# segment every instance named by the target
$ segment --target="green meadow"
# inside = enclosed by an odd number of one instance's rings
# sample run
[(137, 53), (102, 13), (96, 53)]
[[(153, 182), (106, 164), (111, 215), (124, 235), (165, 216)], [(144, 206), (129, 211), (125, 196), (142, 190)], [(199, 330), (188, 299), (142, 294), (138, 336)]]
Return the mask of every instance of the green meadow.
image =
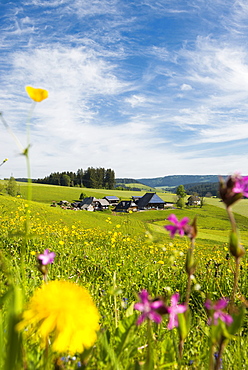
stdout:
[[(1, 297), (0, 334), (0, 369), (90, 369), (142, 370), (163, 369), (213, 369), (213, 355), (219, 351), (217, 336), (208, 325), (208, 314), (203, 305), (207, 298), (216, 301), (222, 297), (231, 297), (235, 264), (227, 248), (230, 226), (224, 206), (218, 199), (206, 198), (203, 207), (127, 213), (115, 213), (110, 210), (99, 212), (77, 211), (51, 207), (52, 201), (66, 200), (70, 202), (78, 200), (81, 193), (99, 198), (109, 195), (115, 195), (122, 199), (130, 199), (132, 195), (143, 195), (145, 191), (125, 191), (98, 189), (72, 188), (37, 184), (32, 185), (32, 202), (27, 201), (27, 183), (19, 183), (20, 196), (16, 198), (0, 194)], [(42, 273), (38, 269), (37, 256), (46, 249), (56, 253), (55, 261), (48, 268), (48, 281), (61, 280), (76, 283), (88, 289), (100, 313), (100, 329), (95, 343), (90, 352), (78, 353), (57, 352), (41, 345), (37, 336), (24, 331), (22, 338), (14, 329), (30, 297), (43, 283)], [(194, 255), (196, 269), (191, 278), (191, 292), (189, 304), (191, 315), (190, 326), (187, 330), (184, 322), (185, 339), (182, 357), (178, 349), (178, 343), (182, 334), (177, 328), (169, 331), (167, 314), (161, 324), (145, 322), (141, 326), (134, 325), (140, 313), (134, 309), (134, 303), (139, 300), (138, 293), (145, 288), (152, 297), (162, 297), (168, 305), (172, 294), (179, 293), (181, 304), (186, 300), (187, 275), (185, 271), (185, 260), (190, 243), (189, 238), (176, 236), (172, 240), (163, 226), (170, 224), (166, 219), (173, 212), (180, 221), (184, 217), (197, 221), (197, 232)], [(221, 362), (224, 369), (248, 369), (247, 340), (247, 318), (242, 318), (242, 329), (237, 320), (228, 335), (219, 322), (218, 331), (225, 336), (225, 351), (221, 352)], [(246, 211), (247, 200), (242, 200), (233, 207), (242, 242), (246, 249), (248, 241), (248, 222)], [(247, 271), (248, 261), (245, 255), (241, 262), (241, 269), (236, 303), (239, 307), (248, 293)], [(164, 200), (172, 203), (176, 195), (168, 193), (157, 193)], [(21, 302), (14, 292), (19, 285), (25, 293)], [(59, 303), (63, 306), (63, 291)]]

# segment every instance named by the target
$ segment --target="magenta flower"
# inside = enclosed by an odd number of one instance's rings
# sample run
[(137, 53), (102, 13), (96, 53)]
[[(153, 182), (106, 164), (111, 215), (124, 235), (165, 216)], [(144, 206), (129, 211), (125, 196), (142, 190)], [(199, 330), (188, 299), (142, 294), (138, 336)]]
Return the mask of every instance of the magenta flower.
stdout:
[(170, 237), (173, 238), (178, 231), (179, 236), (184, 236), (186, 233), (186, 229), (188, 225), (189, 219), (186, 217), (184, 217), (180, 222), (177, 218), (176, 215), (172, 214), (167, 218), (167, 220), (172, 222), (175, 225), (168, 225), (164, 226), (166, 230), (168, 230), (170, 233)]
[(47, 265), (52, 263), (54, 262), (55, 254), (54, 252), (50, 252), (49, 249), (45, 249), (47, 250), (44, 250), (43, 254), (39, 254), (37, 258), (38, 258), (39, 262), (43, 265)]
[(149, 319), (157, 323), (161, 323), (162, 319), (162, 317), (160, 313), (157, 312), (160, 310), (164, 312), (167, 312), (164, 304), (162, 300), (157, 300), (153, 301), (149, 299), (149, 295), (147, 291), (143, 290), (139, 293), (139, 297), (141, 302), (135, 303), (134, 308), (142, 313), (141, 315), (138, 319), (136, 323), (136, 325), (138, 325), (142, 324), (145, 319)]
[(219, 189), (220, 195), (223, 201), (227, 206), (228, 207), (244, 197), (248, 197), (248, 176), (244, 177), (242, 177), (239, 173), (235, 173), (227, 178), (225, 182), (221, 175), (219, 178), (220, 182), (220, 186)]
[(225, 298), (221, 298), (216, 303), (210, 302), (212, 301), (208, 299), (205, 303), (205, 306), (208, 310), (213, 311), (213, 316), (209, 318), (208, 322), (210, 326), (211, 325), (216, 325), (218, 324), (218, 320), (220, 320), (228, 325), (229, 325), (233, 322), (233, 318), (228, 314), (222, 311), (226, 308), (229, 300)]
[(242, 193), (244, 197), (248, 197), (248, 176), (244, 177), (237, 173), (238, 174), (233, 175), (234, 185), (232, 191), (235, 193)]
[(171, 296), (171, 306), (166, 308), (169, 314), (169, 322), (167, 328), (170, 330), (174, 328), (174, 327), (178, 327), (178, 316), (176, 316), (180, 313), (184, 313), (187, 309), (187, 305), (183, 304), (182, 305), (178, 305), (178, 302), (180, 297), (179, 293), (175, 293), (175, 294)]

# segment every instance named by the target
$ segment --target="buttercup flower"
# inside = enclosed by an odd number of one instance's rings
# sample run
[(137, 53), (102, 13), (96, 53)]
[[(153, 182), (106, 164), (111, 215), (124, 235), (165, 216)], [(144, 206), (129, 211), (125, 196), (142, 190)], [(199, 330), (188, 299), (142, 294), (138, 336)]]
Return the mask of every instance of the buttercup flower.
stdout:
[(171, 238), (173, 238), (178, 231), (179, 236), (184, 236), (185, 234), (186, 229), (185, 228), (189, 221), (190, 220), (186, 217), (184, 217), (180, 222), (174, 214), (172, 214), (166, 219), (169, 221), (170, 221), (175, 225), (168, 225), (164, 226), (166, 230), (168, 230), (170, 233)]
[(26, 310), (24, 311), (22, 320), (17, 326), (17, 330), (21, 330), (25, 328), (30, 328), (31, 332), (38, 334), (42, 341), (43, 347), (50, 338), (52, 345), (52, 349), (57, 352), (66, 352), (70, 354), (81, 353), (86, 349), (90, 348), (95, 342), (97, 337), (96, 333), (99, 329), (99, 313), (90, 295), (86, 289), (81, 287), (74, 283), (63, 281), (52, 281), (36, 290), (29, 302)]
[(36, 102), (40, 102), (44, 100), (48, 97), (48, 91), (43, 89), (38, 88), (34, 88), (30, 86), (26, 86), (26, 91), (29, 97)]
[(54, 262), (55, 254), (54, 252), (49, 252), (49, 249), (45, 249), (47, 250), (44, 250), (43, 254), (39, 254), (37, 258), (38, 258), (38, 260), (42, 263), (40, 264), (45, 265), (50, 264)]
[(178, 327), (178, 316), (176, 316), (180, 313), (184, 313), (187, 309), (187, 306), (185, 305), (178, 305), (178, 302), (180, 297), (179, 293), (175, 293), (175, 294), (171, 296), (171, 306), (166, 308), (169, 314), (169, 321), (168, 326), (167, 326), (169, 330), (173, 329), (174, 327)]
[(6, 162), (8, 161), (8, 158), (5, 158), (0, 165), (1, 166)]
[(162, 319), (161, 315), (158, 312), (158, 310), (166, 310), (164, 303), (160, 300), (157, 300), (153, 301), (149, 299), (149, 295), (147, 291), (143, 290), (139, 293), (139, 297), (141, 302), (137, 303), (134, 305), (134, 309), (138, 310), (138, 311), (142, 312), (141, 316), (137, 319), (136, 325), (140, 325), (145, 319), (149, 319), (157, 323), (161, 323)]
[(227, 305), (229, 300), (225, 298), (220, 298), (216, 303), (210, 302), (212, 301), (208, 299), (205, 303), (205, 307), (210, 311), (213, 311), (213, 316), (209, 319), (208, 323), (213, 325), (217, 325), (218, 324), (218, 320), (220, 320), (229, 325), (233, 322), (233, 318), (228, 314), (222, 311), (225, 309)]

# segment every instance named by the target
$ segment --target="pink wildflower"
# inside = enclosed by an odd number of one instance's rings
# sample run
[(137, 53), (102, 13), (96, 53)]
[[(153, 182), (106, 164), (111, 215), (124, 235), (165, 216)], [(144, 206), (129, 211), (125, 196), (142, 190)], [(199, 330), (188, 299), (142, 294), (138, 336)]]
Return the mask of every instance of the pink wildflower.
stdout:
[(244, 197), (248, 197), (248, 176), (242, 177), (239, 173), (235, 173), (227, 178), (225, 182), (222, 177), (219, 177), (220, 182), (220, 186), (219, 189), (220, 195), (223, 201), (228, 207), (230, 206), (240, 199)]
[(220, 320), (229, 325), (233, 322), (233, 318), (228, 314), (222, 311), (226, 308), (226, 307), (228, 303), (228, 299), (224, 298), (220, 298), (216, 303), (210, 302), (212, 301), (208, 299), (205, 303), (205, 306), (208, 310), (213, 311), (213, 316), (209, 319), (208, 323), (213, 325), (217, 325), (218, 324), (218, 320)]
[(237, 173), (238, 174), (233, 175), (233, 180), (234, 178), (235, 183), (232, 190), (235, 193), (242, 193), (244, 197), (248, 197), (248, 176), (244, 177)]
[(169, 321), (168, 326), (167, 326), (169, 330), (173, 329), (174, 327), (178, 327), (178, 316), (176, 316), (180, 313), (184, 313), (187, 309), (187, 307), (185, 304), (179, 305), (178, 304), (179, 299), (180, 297), (179, 293), (175, 293), (171, 298), (171, 306), (166, 308), (169, 314)]
[(161, 315), (157, 311), (162, 309), (164, 312), (166, 309), (162, 300), (157, 300), (153, 301), (149, 299), (149, 295), (147, 291), (143, 290), (139, 293), (139, 297), (141, 302), (139, 302), (134, 305), (134, 309), (138, 310), (138, 311), (142, 312), (141, 316), (137, 319), (136, 325), (140, 325), (145, 319), (149, 319), (157, 323), (161, 323), (162, 319)]
[(38, 258), (39, 262), (43, 265), (47, 265), (52, 263), (54, 262), (55, 254), (54, 252), (50, 252), (49, 249), (45, 249), (47, 250), (44, 250), (43, 254), (39, 254), (37, 258)]
[(167, 220), (173, 222), (171, 223), (175, 225), (168, 225), (164, 226), (166, 230), (168, 230), (170, 233), (170, 237), (173, 238), (178, 231), (179, 236), (183, 236), (188, 233), (185, 231), (187, 231), (189, 219), (186, 217), (184, 217), (180, 222), (177, 218), (176, 215), (172, 214), (167, 218)]

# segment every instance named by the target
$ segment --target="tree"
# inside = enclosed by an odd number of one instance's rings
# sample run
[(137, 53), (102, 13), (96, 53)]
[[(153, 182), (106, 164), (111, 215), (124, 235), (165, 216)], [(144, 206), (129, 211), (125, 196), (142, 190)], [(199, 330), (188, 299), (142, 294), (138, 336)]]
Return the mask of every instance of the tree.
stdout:
[(178, 198), (177, 203), (176, 204), (178, 208), (184, 208), (185, 206), (185, 202), (184, 198)]
[(183, 185), (179, 185), (177, 188), (176, 193), (177, 194), (179, 198), (184, 198), (186, 197), (186, 193), (185, 189)]
[(11, 176), (9, 180), (6, 188), (7, 192), (7, 194), (9, 194), (11, 196), (15, 197), (17, 194), (17, 184), (13, 176)]
[(107, 189), (114, 189), (115, 181), (115, 172), (113, 170), (109, 169), (107, 169), (105, 175), (104, 183), (104, 187)]
[(184, 208), (185, 206), (185, 202), (184, 198), (186, 197), (186, 193), (185, 189), (183, 185), (179, 185), (177, 188), (176, 192), (178, 199), (177, 198), (177, 203), (176, 203), (178, 208)]
[(65, 173), (63, 173), (60, 182), (61, 180), (61, 185), (64, 186), (70, 186), (71, 180), (70, 176), (69, 176)]

